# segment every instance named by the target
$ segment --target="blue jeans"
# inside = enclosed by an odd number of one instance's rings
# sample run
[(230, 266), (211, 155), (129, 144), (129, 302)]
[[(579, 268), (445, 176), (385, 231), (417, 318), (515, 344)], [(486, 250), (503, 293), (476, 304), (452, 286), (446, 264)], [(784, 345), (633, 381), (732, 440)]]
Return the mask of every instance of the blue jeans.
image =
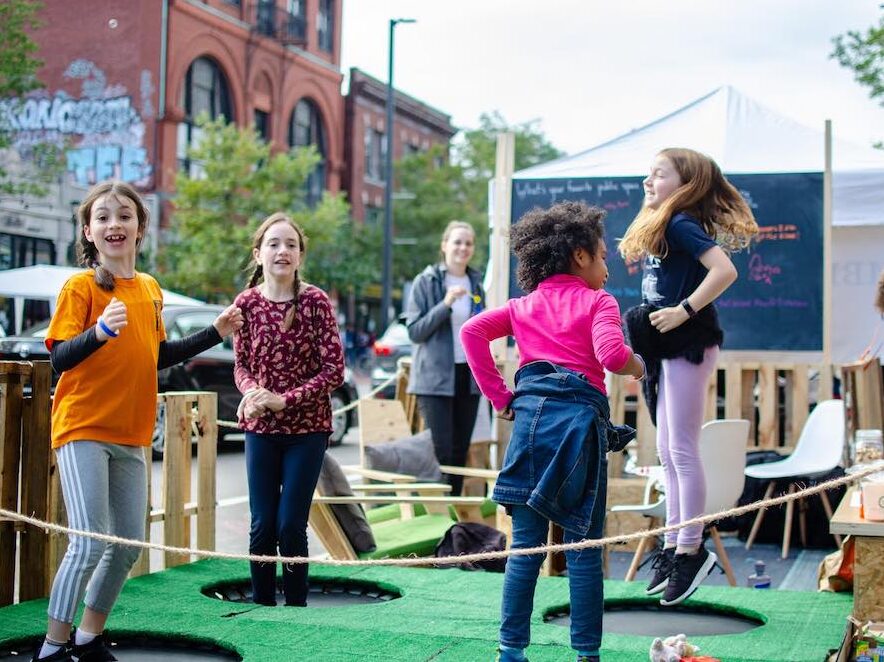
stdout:
[[(583, 653), (597, 654), (601, 644), (603, 612), (602, 548), (588, 548), (565, 552), (569, 578), (571, 627), (570, 625), (571, 647)], [(501, 612), (500, 644), (516, 648), (526, 648), (530, 641), (530, 623), (536, 584), (544, 554), (526, 556), (510, 556), (506, 565)], [(549, 521), (528, 506), (512, 506), (512, 549), (521, 549), (539, 546), (547, 542)], [(598, 539), (602, 536), (606, 503), (605, 490), (599, 490), (592, 513), (592, 522), (586, 538)], [(565, 529), (564, 543), (578, 542), (582, 537)]]
[[(251, 520), (249, 554), (265, 555), (306, 556), (308, 552), (306, 529), (312, 497), (320, 471), (329, 436), (327, 432), (291, 435), (285, 434), (263, 434), (247, 432), (245, 436), (245, 451)], [(276, 563), (250, 562), (254, 603), (266, 605), (276, 605)], [(305, 606), (308, 588), (307, 564), (292, 564), (283, 567), (283, 589), (286, 606)]]

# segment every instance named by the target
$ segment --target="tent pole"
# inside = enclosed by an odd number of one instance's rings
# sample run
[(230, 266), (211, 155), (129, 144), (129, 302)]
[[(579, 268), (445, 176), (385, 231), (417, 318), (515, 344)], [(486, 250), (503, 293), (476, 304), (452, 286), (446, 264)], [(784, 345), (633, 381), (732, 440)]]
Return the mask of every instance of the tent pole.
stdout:
[[(823, 288), (823, 365), (830, 366), (832, 362), (831, 343), (832, 305), (832, 281), (833, 277), (832, 260), (832, 237), (833, 203), (832, 186), (833, 182), (832, 169), (832, 124), (831, 119), (825, 120), (824, 137), (825, 143), (824, 147), (825, 163), (823, 186), (823, 271), (824, 275)], [(827, 393), (825, 397), (832, 397)]]

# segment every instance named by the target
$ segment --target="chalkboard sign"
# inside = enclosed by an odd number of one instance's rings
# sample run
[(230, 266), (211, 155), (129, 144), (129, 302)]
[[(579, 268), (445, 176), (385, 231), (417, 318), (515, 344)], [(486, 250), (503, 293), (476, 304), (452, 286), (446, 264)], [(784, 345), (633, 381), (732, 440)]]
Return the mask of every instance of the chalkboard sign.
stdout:
[[(759, 238), (750, 249), (730, 255), (739, 273), (738, 279), (716, 302), (725, 336), (723, 349), (763, 351), (822, 351), (823, 344), (823, 173), (777, 174), (728, 175), (728, 179), (742, 194), (752, 209), (760, 228)], [(627, 266), (617, 251), (617, 242), (640, 209), (643, 201), (642, 177), (615, 178), (515, 179), (512, 190), (512, 218), (515, 223), (525, 213), (535, 207), (548, 207), (563, 200), (581, 201), (607, 209), (605, 224), (608, 253), (609, 278), (606, 289), (616, 297), (623, 311), (641, 301), (641, 268), (637, 265)], [(510, 296), (522, 295), (515, 283), (516, 261), (512, 258)]]

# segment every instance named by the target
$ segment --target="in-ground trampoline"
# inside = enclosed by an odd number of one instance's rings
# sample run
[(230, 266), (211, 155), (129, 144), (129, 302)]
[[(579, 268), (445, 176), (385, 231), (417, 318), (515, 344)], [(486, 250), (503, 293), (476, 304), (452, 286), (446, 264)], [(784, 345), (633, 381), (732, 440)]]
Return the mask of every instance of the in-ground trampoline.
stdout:
[[(239, 661), (243, 658), (233, 651), (222, 648), (210, 642), (202, 642), (189, 639), (173, 639), (154, 636), (120, 634), (122, 635), (109, 637), (112, 652), (120, 659), (126, 662), (190, 662)], [(31, 638), (27, 640), (0, 644), (0, 662), (20, 662), (30, 660), (39, 639)]]
[[(743, 633), (763, 625), (763, 620), (732, 610), (725, 609), (721, 610), (709, 606), (703, 607), (685, 606), (663, 607), (658, 603), (606, 600), (604, 611), (604, 629), (606, 633), (658, 637), (660, 632), (682, 633), (691, 638), (698, 636), (723, 635)], [(568, 609), (553, 610), (543, 616), (546, 623), (566, 627), (570, 626), (570, 615)]]
[[(239, 588), (240, 598), (218, 587), (248, 587), (250, 571), (246, 562), (211, 559), (132, 579), (126, 584), (108, 624), (109, 638), (120, 641), (119, 653), (127, 637), (143, 636), (145, 641), (159, 640), (177, 648), (147, 659), (120, 655), (120, 660), (187, 660), (179, 654), (178, 641), (190, 642), (191, 648), (208, 643), (217, 648), (206, 652), (218, 659), (241, 659), (245, 662), (339, 662), (344, 659), (381, 659), (392, 662), (457, 662), (493, 659), (496, 646), (503, 575), (450, 569), (310, 566), (310, 578), (316, 590), (309, 596), (319, 608), (324, 586), (369, 593), (397, 596), (393, 599), (352, 599), (329, 608), (302, 609), (261, 607), (247, 602), (246, 590)], [(728, 662), (782, 662), (823, 659), (828, 650), (839, 647), (852, 606), (852, 595), (702, 586), (678, 611), (733, 616), (756, 626), (738, 633), (688, 635), (704, 654)], [(655, 600), (645, 596), (641, 582), (605, 581), (605, 594), (609, 612), (602, 644), (602, 659), (645, 662), (653, 638), (673, 635), (688, 629), (681, 624), (671, 630)], [(553, 662), (572, 658), (568, 628), (544, 620), (544, 615), (568, 614), (568, 582), (565, 577), (541, 578), (537, 586), (531, 644), (526, 653), (533, 662)], [(46, 599), (0, 608), (0, 650), (10, 642), (34, 641), (43, 634), (46, 622)], [(636, 605), (652, 608), (648, 634), (622, 633), (614, 621), (621, 617), (631, 623)]]
[[(325, 581), (312, 577), (309, 582), (308, 608), (328, 608), (385, 602), (401, 597), (398, 592), (386, 590), (375, 584), (344, 580)], [(244, 581), (226, 582), (202, 588), (202, 593), (206, 596), (225, 601), (252, 604), (252, 588), (249, 580)], [(277, 605), (283, 605), (285, 601), (282, 588), (282, 582), (278, 578), (276, 599)]]

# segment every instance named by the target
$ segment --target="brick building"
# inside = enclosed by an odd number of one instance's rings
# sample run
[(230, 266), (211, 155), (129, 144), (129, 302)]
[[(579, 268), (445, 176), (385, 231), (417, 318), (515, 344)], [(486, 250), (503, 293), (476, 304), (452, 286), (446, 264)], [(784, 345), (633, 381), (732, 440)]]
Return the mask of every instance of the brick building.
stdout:
[[(343, 98), (340, 62), (343, 0), (108, 0), (98, 3), (81, 0), (45, 2), (39, 16), (43, 25), (33, 36), (44, 64), (38, 75), (45, 87), (29, 96), (23, 104), (0, 98), (0, 127), (10, 132), (13, 149), (0, 158), (28, 159), (31, 144), (50, 141), (65, 150), (65, 171), (59, 185), (41, 199), (0, 199), (0, 270), (38, 264), (70, 264), (75, 230), (72, 214), (90, 185), (112, 177), (134, 183), (144, 194), (156, 222), (147, 239), (155, 251), (162, 231), (169, 223), (168, 204), (179, 168), (198, 168), (186, 158), (187, 146), (199, 138), (195, 118), (203, 111), (213, 118), (223, 115), (241, 126), (253, 125), (278, 150), (314, 144), (323, 158), (308, 182), (308, 197), (318, 199), (323, 190), (347, 192), (355, 219), (373, 221), (383, 216), (383, 156), (386, 85), (354, 68), (349, 95)], [(437, 142), (447, 143), (455, 131), (448, 116), (402, 93), (398, 93), (394, 140), (394, 158)], [(0, 310), (10, 304), (0, 299)]]
[[(382, 224), (385, 186), (386, 114), (387, 84), (355, 68), (350, 68), (349, 89), (345, 102), (345, 154), (344, 187), (348, 192), (354, 218), (370, 223)], [(441, 143), (447, 145), (457, 130), (452, 126), (449, 116), (406, 94), (396, 90), (393, 141), (393, 160), (395, 161), (412, 152), (425, 151), (432, 145)]]
[(199, 113), (227, 117), (242, 126), (252, 124), (278, 149), (314, 143), (323, 158), (310, 184), (311, 195), (340, 190), (343, 168), (343, 102), (340, 91), (342, 79), (339, 65), (342, 0), (119, 0), (97, 4), (80, 0), (46, 3), (40, 15), (44, 26), (34, 34), (44, 65), (38, 74), (45, 87), (12, 113), (7, 99), (0, 111), (13, 133), (13, 147), (26, 154), (28, 144), (42, 140), (66, 146), (65, 181), (81, 191), (97, 181), (113, 177), (134, 183), (145, 193), (156, 193), (160, 207), (173, 189), (178, 167), (194, 167), (186, 158), (186, 147), (198, 137), (194, 121)]

